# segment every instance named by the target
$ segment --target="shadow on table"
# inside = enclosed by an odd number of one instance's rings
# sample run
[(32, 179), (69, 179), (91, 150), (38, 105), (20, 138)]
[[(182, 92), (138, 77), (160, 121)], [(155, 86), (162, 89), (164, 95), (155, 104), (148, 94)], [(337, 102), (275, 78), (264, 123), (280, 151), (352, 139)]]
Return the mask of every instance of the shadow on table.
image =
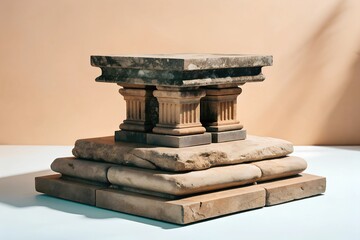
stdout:
[(0, 178), (0, 203), (4, 203), (19, 208), (37, 206), (42, 206), (61, 211), (85, 216), (89, 218), (100, 219), (117, 218), (151, 225), (165, 229), (171, 229), (181, 227), (180, 225), (172, 224), (168, 223), (136, 216), (117, 212), (103, 209), (57, 198), (38, 193), (35, 190), (35, 177), (54, 173), (50, 171), (40, 171), (31, 173)]

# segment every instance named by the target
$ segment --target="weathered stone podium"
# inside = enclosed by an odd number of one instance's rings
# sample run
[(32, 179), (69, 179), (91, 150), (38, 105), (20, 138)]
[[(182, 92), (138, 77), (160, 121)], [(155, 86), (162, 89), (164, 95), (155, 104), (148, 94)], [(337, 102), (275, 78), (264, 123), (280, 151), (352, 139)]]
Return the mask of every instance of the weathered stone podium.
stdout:
[(272, 56), (241, 55), (184, 54), (168, 55), (120, 56), (115, 57), (101, 56), (91, 56), (91, 65), (101, 68), (102, 74), (95, 81), (115, 83), (122, 87), (119, 91), (126, 101), (126, 118), (120, 125), (120, 130), (116, 130), (114, 136), (77, 140), (73, 152), (74, 157), (58, 158), (51, 164), (51, 169), (59, 174), (35, 178), (36, 190), (49, 195), (100, 207), (179, 224), (186, 224), (228, 214), (277, 204), (320, 194), (325, 192), (326, 178), (302, 173), (307, 167), (306, 161), (298, 157), (288, 156), (293, 150), (292, 144), (284, 140), (266, 137), (248, 136), (237, 116), (237, 98), (242, 92), (241, 86), (248, 82), (259, 82), (265, 79), (261, 72), (262, 67), (272, 65)]

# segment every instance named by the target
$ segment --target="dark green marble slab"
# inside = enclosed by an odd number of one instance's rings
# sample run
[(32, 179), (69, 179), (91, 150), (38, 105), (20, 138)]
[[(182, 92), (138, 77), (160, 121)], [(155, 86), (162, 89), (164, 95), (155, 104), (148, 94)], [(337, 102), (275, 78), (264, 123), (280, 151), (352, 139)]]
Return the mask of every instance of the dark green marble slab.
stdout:
[(134, 84), (164, 86), (178, 86), (183, 87), (225, 84), (242, 84), (252, 81), (262, 81), (266, 78), (261, 73), (261, 67), (272, 65), (272, 56), (242, 55), (226, 55), (204, 54), (177, 54), (173, 55), (149, 55), (127, 56), (91, 56), (91, 62), (92, 66), (100, 67), (103, 73), (95, 80), (101, 82), (105, 82)]
[(124, 68), (137, 69), (160, 70), (189, 71), (196, 70), (219, 69), (228, 68), (251, 67), (255, 67), (272, 66), (272, 56), (264, 55), (229, 54), (153, 54), (151, 55), (134, 55), (112, 56), (91, 56), (91, 62), (92, 66), (101, 67), (111, 67)]

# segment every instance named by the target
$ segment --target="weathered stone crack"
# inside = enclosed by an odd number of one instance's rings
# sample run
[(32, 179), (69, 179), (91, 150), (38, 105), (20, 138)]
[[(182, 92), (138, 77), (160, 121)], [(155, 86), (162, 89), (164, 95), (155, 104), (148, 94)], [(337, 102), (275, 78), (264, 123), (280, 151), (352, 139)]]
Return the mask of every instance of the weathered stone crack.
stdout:
[(148, 163), (154, 167), (154, 169), (159, 169), (160, 167), (158, 166), (153, 162), (145, 158), (139, 156), (134, 153), (128, 152), (127, 154), (131, 155)]
[[(201, 219), (206, 218), (206, 215), (202, 214), (195, 210), (194, 210), (192, 206), (189, 206), (190, 211), (191, 209), (192, 214), (191, 216), (193, 220), (197, 220)], [(201, 207), (202, 203), (200, 203), (200, 207), (199, 210)]]

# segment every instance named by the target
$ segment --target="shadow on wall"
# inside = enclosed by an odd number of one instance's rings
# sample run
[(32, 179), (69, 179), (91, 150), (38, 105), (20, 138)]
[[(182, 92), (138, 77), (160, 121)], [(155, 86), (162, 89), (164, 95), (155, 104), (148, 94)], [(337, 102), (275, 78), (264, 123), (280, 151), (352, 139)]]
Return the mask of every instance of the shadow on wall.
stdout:
[(73, 214), (82, 215), (89, 218), (98, 219), (116, 218), (120, 221), (132, 221), (167, 229), (171, 229), (180, 227), (182, 226), (145, 218), (103, 209), (56, 198), (35, 192), (35, 177), (54, 173), (50, 171), (41, 171), (2, 178), (0, 178), (0, 203), (4, 203), (15, 207), (22, 208), (28, 207), (41, 206), (56, 210)]
[[(347, 7), (345, 1), (339, 1), (331, 10), (317, 29), (308, 39), (308, 40), (293, 52), (288, 54), (287, 58), (291, 60), (282, 64), (281, 69), (295, 69), (293, 71), (282, 75), (287, 79), (282, 79), (281, 86), (273, 99), (268, 104), (267, 110), (263, 112), (262, 118), (267, 119), (267, 116), (274, 116), (273, 120), (269, 121), (268, 131), (278, 128), (278, 123), (282, 122), (281, 128), (282, 130), (277, 137), (286, 137), (297, 144), (309, 143), (316, 144), (347, 144), (346, 140), (360, 144), (360, 124), (354, 124), (355, 121), (360, 122), (360, 107), (358, 109), (350, 108), (358, 102), (360, 106), (359, 58), (351, 69), (347, 68), (343, 71), (353, 71), (351, 79), (346, 79), (348, 72), (341, 78), (342, 69), (344, 60), (348, 60), (354, 56), (349, 54), (343, 59), (336, 55), (342, 50), (334, 51), (334, 47), (341, 47), (341, 29), (338, 24), (342, 19)], [(357, 129), (352, 129), (344, 132), (340, 124), (344, 122), (357, 126)], [(304, 75), (312, 77), (309, 79), (304, 79)], [(277, 110), (271, 106), (279, 106)], [(336, 72), (337, 76), (329, 75)], [(283, 96), (290, 96), (284, 100)], [(347, 84), (346, 88), (343, 84)], [(333, 136), (337, 136), (336, 140)]]
[[(360, 145), (360, 45), (356, 52), (357, 56), (356, 60), (350, 69), (351, 73), (345, 83), (344, 90), (338, 101), (336, 105), (333, 106), (331, 112), (328, 114), (327, 121), (323, 123), (322, 128), (319, 132), (319, 135), (317, 141), (319, 144), (324, 143), (336, 145), (340, 141), (345, 145), (352, 144), (356, 145)], [(333, 139), (333, 135), (343, 137), (343, 139)], [(352, 129), (344, 127), (346, 126), (354, 126)], [(354, 140), (351, 142), (345, 142), (350, 139), (350, 138)]]

